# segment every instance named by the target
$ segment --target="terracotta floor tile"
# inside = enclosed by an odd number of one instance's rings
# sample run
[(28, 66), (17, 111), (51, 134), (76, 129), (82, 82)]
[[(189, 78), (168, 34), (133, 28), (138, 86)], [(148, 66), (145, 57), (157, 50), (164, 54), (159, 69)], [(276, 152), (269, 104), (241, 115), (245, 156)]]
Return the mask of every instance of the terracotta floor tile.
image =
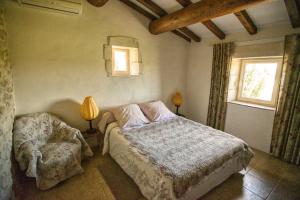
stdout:
[(267, 198), (270, 193), (271, 193), (273, 189), (276, 185), (276, 183), (272, 183), (267, 181), (263, 181), (252, 175), (248, 173), (244, 176), (243, 182), (243, 186), (252, 192), (256, 194), (265, 199), (266, 198)]
[(282, 182), (280, 182), (275, 188), (272, 192), (267, 199), (268, 200), (299, 200), (300, 198), (300, 185), (295, 185), (294, 183), (290, 183), (286, 181)]
[(275, 173), (270, 173), (269, 170), (267, 170), (259, 168), (252, 168), (252, 169), (248, 171), (248, 174), (253, 176), (264, 182), (265, 182), (275, 185), (278, 183), (281, 178), (281, 176)]
[[(236, 185), (235, 183), (232, 185), (229, 183), (233, 183), (233, 180), (229, 182), (226, 182), (222, 184), (201, 198), (201, 200), (213, 200), (217, 199), (224, 200), (244, 200), (242, 199), (249, 200), (260, 200), (264, 199), (244, 187), (240, 184), (241, 185)], [(241, 181), (237, 181), (239, 182), (235, 182), (238, 183)]]

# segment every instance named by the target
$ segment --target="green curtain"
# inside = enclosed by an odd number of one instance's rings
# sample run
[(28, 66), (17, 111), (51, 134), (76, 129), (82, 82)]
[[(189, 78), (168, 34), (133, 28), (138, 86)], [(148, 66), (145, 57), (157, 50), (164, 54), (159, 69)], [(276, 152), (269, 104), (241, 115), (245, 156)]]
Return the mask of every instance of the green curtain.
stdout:
[(281, 87), (274, 121), (272, 137), (271, 148), (271, 153), (275, 156), (280, 158), (286, 161), (300, 165), (300, 54), (300, 35), (290, 35), (285, 37), (285, 48), (283, 60), (283, 71), (281, 83)]
[(230, 72), (230, 68), (232, 59), (232, 53), (233, 43), (223, 43), (221, 44), (215, 44), (213, 47), (213, 62), (212, 67), (211, 84), (209, 102), (208, 112), (207, 119), (207, 125), (220, 130), (224, 130), (227, 105), (228, 88)]

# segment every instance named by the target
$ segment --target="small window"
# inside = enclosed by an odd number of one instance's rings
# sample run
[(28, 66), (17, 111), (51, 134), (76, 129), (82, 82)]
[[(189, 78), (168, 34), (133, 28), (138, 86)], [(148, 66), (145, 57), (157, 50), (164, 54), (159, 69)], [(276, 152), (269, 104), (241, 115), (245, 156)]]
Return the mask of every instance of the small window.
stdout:
[(112, 76), (123, 76), (138, 75), (139, 73), (138, 53), (138, 49), (136, 48), (117, 46), (112, 46)]
[(280, 79), (282, 64), (282, 58), (263, 58), (258, 59), (244, 59), (241, 61), (241, 65), (239, 78), (239, 82), (237, 96), (237, 100), (244, 102), (257, 104), (274, 107), (276, 104), (279, 88)]

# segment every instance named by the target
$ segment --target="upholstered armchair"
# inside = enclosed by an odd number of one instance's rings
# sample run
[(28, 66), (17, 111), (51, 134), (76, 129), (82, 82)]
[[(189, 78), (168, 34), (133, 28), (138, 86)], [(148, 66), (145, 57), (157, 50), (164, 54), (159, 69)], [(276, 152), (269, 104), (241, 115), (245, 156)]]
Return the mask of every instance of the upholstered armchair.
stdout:
[(15, 157), (19, 164), (21, 170), (26, 171), (26, 175), (29, 177), (34, 177), (36, 180), (37, 187), (43, 190), (49, 189), (58, 183), (75, 175), (83, 172), (81, 165), (81, 160), (85, 157), (93, 156), (93, 153), (88, 145), (82, 136), (80, 131), (67, 125), (67, 124), (54, 115), (47, 113), (35, 113), (33, 114), (24, 115), (15, 119), (14, 128), (14, 147)]

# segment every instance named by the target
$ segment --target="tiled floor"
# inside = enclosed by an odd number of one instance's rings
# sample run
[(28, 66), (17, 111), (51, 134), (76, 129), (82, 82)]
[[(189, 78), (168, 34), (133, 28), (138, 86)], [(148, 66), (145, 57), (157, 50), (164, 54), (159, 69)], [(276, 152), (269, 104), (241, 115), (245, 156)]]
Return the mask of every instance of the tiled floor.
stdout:
[(289, 164), (275, 158), (265, 153), (259, 151), (255, 151), (255, 156), (250, 163), (248, 168), (239, 173), (232, 175), (229, 179), (219, 186), (207, 194), (201, 199), (205, 200), (228, 199), (245, 199), (258, 200), (262, 199), (273, 200), (300, 200), (300, 167), (298, 166)]
[[(255, 156), (247, 169), (233, 175), (226, 181), (201, 198), (201, 200), (235, 200), (240, 199), (259, 200), (263, 199), (272, 200), (300, 200), (300, 167), (283, 162), (269, 155), (259, 151), (255, 151)], [(60, 184), (51, 190), (43, 191), (36, 189), (34, 180), (21, 176), (20, 180), (22, 186), (18, 188), (17, 198), (20, 199), (76, 199), (85, 200), (94, 199), (105, 200), (116, 199), (97, 168), (100, 164), (108, 161), (98, 153), (94, 158), (84, 162), (85, 173), (76, 176)]]

